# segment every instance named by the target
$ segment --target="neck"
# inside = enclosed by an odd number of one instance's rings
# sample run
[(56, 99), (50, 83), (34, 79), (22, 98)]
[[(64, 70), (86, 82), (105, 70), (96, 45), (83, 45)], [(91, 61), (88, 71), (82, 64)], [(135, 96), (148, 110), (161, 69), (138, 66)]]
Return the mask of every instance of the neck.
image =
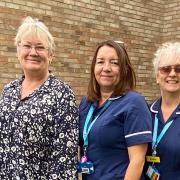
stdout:
[(99, 102), (99, 106), (100, 106), (111, 96), (113, 92), (101, 92), (101, 98)]
[(48, 75), (49, 75), (49, 71), (42, 72), (40, 71), (36, 72), (38, 71), (24, 71), (25, 79), (26, 80), (30, 82), (39, 81), (46, 79), (47, 79)]
[(161, 108), (163, 115), (165, 121), (167, 121), (178, 105), (179, 105), (180, 101), (180, 94), (176, 95), (178, 94), (169, 93), (167, 94), (162, 94), (162, 101)]
[(162, 104), (165, 105), (170, 106), (168, 107), (173, 106), (177, 106), (180, 102), (180, 93), (162, 93), (161, 91), (162, 100)]
[(21, 95), (21, 99), (25, 98), (26, 97), (30, 94), (36, 89), (39, 87), (47, 80), (49, 73), (48, 73), (44, 75), (37, 75), (37, 74), (33, 76), (34, 75), (30, 75), (29, 77), (28, 73), (25, 73), (25, 78), (22, 83)]

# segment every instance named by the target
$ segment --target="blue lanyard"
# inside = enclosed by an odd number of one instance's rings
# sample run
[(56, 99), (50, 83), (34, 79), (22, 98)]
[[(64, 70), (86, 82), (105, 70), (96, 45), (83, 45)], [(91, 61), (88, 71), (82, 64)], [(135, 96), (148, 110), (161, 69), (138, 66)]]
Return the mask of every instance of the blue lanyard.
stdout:
[(153, 132), (153, 139), (152, 144), (152, 148), (155, 152), (157, 146), (161, 140), (164, 135), (171, 125), (173, 121), (174, 120), (172, 120), (165, 125), (158, 137), (157, 136), (158, 126), (158, 122), (157, 113), (155, 116), (155, 120)]
[(95, 108), (92, 104), (91, 106), (88, 113), (86, 118), (84, 127), (83, 131), (83, 135), (84, 145), (86, 148), (88, 145), (88, 135), (90, 131), (92, 128), (92, 127), (101, 114), (107, 109), (112, 102), (113, 101), (108, 100), (100, 111), (98, 115), (93, 119), (93, 121), (89, 124), (90, 121), (94, 111), (95, 111)]

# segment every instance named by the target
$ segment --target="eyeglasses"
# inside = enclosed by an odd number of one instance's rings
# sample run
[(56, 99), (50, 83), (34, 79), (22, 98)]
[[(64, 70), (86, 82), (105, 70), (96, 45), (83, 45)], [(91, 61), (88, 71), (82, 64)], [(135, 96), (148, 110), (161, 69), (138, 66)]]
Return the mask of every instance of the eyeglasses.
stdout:
[(179, 74), (180, 72), (180, 64), (176, 64), (178, 65), (167, 66), (159, 67), (158, 70), (159, 70), (161, 74), (166, 74), (166, 75), (170, 73), (172, 70), (173, 69), (175, 70), (173, 71), (177, 74)]
[(19, 44), (19, 45), (23, 50), (28, 51), (28, 52), (32, 50), (33, 47), (37, 53), (38, 51), (40, 53), (46, 51), (44, 50), (48, 50), (48, 48), (43, 46), (44, 45), (37, 45), (23, 44)]

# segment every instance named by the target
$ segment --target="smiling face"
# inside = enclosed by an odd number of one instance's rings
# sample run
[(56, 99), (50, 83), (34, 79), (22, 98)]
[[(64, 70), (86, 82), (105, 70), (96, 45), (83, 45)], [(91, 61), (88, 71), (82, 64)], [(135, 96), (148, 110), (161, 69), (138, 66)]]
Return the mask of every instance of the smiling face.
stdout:
[(18, 58), (23, 69), (24, 73), (40, 73), (44, 74), (48, 73), (49, 62), (52, 60), (52, 56), (49, 52), (48, 50), (46, 41), (43, 41), (35, 35), (28, 34), (28, 35), (23, 36), (21, 42), (18, 46), (18, 50), (17, 55), (18, 53)]
[(106, 45), (100, 48), (97, 54), (94, 71), (94, 73), (96, 80), (98, 83), (100, 87), (100, 91), (113, 92), (115, 86), (119, 81), (119, 63), (118, 56), (114, 48)]
[(158, 83), (160, 87), (161, 93), (174, 93), (178, 95), (180, 95), (180, 73), (178, 71), (180, 64), (180, 58), (173, 59), (175, 58), (173, 57), (172, 57), (166, 61), (163, 58), (163, 62), (160, 62), (158, 71), (156, 77), (157, 83)]

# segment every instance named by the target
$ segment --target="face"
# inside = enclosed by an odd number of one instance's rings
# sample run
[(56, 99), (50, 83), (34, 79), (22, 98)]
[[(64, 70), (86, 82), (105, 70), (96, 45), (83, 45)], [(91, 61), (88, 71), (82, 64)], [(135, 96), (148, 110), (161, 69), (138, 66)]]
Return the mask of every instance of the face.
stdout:
[(164, 93), (171, 93), (180, 94), (180, 62), (179, 60), (174, 63), (170, 63), (170, 62), (167, 64), (160, 63), (158, 71), (156, 78), (157, 79), (157, 83), (159, 84), (161, 92)]
[(25, 35), (27, 36), (23, 37), (21, 43), (19, 44), (18, 51), (18, 58), (23, 69), (25, 73), (28, 72), (29, 72), (36, 73), (34, 72), (43, 73), (48, 73), (49, 62), (52, 60), (52, 56), (49, 52), (46, 44), (41, 41), (38, 37), (30, 35)]
[(109, 46), (104, 46), (100, 48), (97, 54), (97, 56), (94, 71), (95, 77), (100, 87), (101, 92), (102, 91), (106, 91), (113, 92), (114, 87), (119, 81), (119, 63), (118, 56), (114, 48)]

